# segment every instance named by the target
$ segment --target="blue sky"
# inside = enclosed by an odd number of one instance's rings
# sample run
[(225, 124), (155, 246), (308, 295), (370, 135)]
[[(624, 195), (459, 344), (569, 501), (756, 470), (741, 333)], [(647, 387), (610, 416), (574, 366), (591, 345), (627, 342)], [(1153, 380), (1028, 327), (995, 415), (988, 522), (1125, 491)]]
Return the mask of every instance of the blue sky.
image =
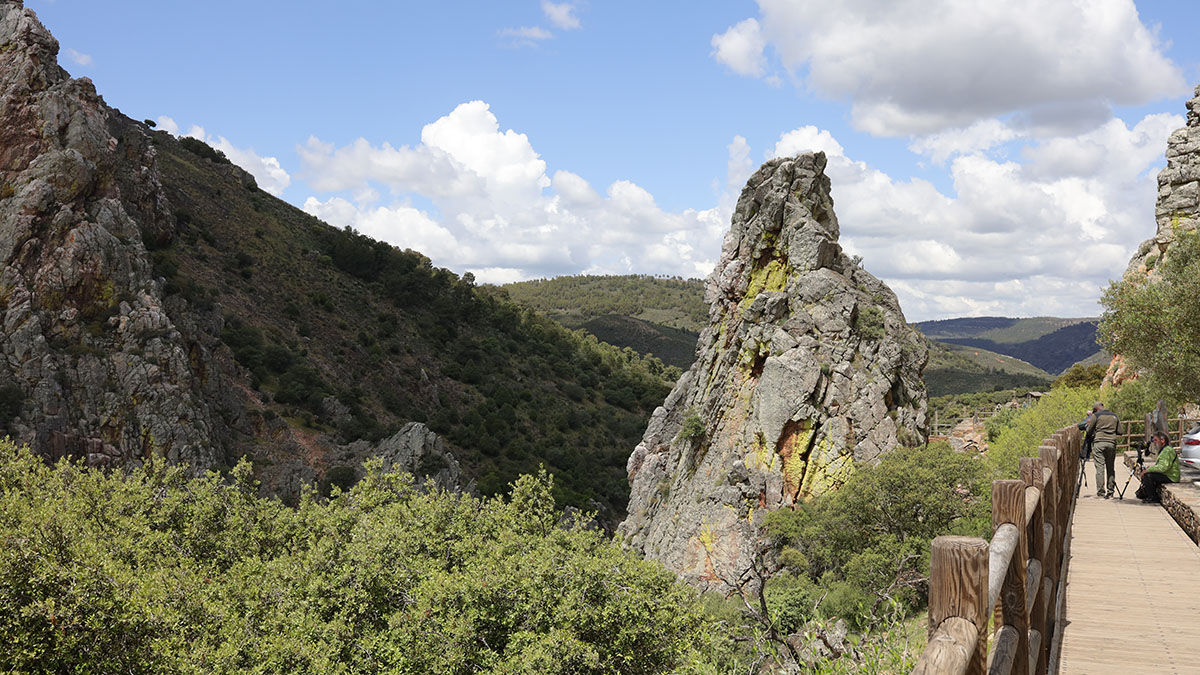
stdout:
[(770, 155), (825, 149), (845, 246), (895, 289), (910, 321), (966, 315), (1093, 315), (1106, 280), (1119, 276), (1138, 242), (1154, 235), (1153, 199), (1167, 134), (1183, 124), (1184, 104), (1200, 77), (1197, 10), (1188, 3), (1087, 0), (1079, 2), (904, 0), (709, 2), (315, 2), (99, 3), (92, 0), (26, 0), (61, 43), (60, 63), (75, 76), (89, 76), (109, 104), (136, 119), (152, 118), (177, 133), (201, 136), (258, 176), (261, 185), (324, 219), (429, 254), (437, 264), (493, 282), (586, 272), (705, 275), (716, 260), (736, 195), (751, 171)]

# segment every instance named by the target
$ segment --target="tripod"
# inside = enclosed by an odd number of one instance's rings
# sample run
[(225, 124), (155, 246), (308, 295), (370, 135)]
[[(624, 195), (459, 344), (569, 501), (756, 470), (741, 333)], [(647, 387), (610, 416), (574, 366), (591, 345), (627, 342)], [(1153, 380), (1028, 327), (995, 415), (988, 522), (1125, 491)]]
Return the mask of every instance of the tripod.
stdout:
[(1123, 499), (1125, 492), (1135, 474), (1144, 467), (1144, 461), (1143, 452), (1141, 447), (1135, 447), (1137, 455), (1135, 466), (1131, 470), (1123, 487), (1118, 492), (1118, 499), (1124, 500)]

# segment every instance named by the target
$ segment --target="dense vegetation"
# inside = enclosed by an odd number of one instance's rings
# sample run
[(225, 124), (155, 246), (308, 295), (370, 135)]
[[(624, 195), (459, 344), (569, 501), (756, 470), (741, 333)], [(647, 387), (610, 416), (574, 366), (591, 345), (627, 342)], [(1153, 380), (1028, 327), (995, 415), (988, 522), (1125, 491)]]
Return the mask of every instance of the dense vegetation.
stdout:
[(709, 307), (704, 301), (704, 283), (699, 279), (662, 278), (643, 275), (607, 276), (578, 275), (507, 284), (503, 287), (516, 302), (554, 316), (572, 314), (587, 318), (616, 315), (638, 318), (651, 322), (697, 333), (707, 325)]
[(1100, 326), (1100, 339), (1107, 349), (1122, 356), (1134, 370), (1144, 371), (1142, 381), (1137, 387), (1144, 398), (1163, 398), (1175, 403), (1195, 402), (1200, 394), (1200, 236), (1194, 233), (1181, 233), (1149, 277), (1134, 276), (1111, 284), (1101, 300), (1105, 310)]
[[(260, 476), (297, 459), (272, 443), (281, 419), (306, 448), (307, 437), (322, 433), (341, 443), (382, 438), (410, 421), (425, 422), (443, 437), (484, 494), (499, 494), (514, 478), (543, 464), (557, 476), (556, 495), (565, 504), (601, 512), (601, 520), (611, 524), (621, 517), (629, 493), (623, 465), (643, 432), (650, 412), (663, 400), (680, 371), (630, 350), (609, 346), (511, 302), (494, 287), (477, 288), (472, 278), (434, 267), (429, 259), (345, 229), (336, 229), (255, 188), (252, 182), (198, 141), (185, 143), (155, 132), (163, 183), (175, 211), (176, 233), (166, 242), (146, 237), (157, 273), (166, 280), (168, 293), (186, 301), (193, 321), (223, 323), (219, 332), (262, 406), (250, 412), (263, 420), (241, 437), (228, 462), (248, 454)], [(315, 467), (341, 475), (358, 467), (326, 464), (318, 455)]]
[(1108, 365), (1101, 363), (1087, 365), (1083, 364), (1076, 364), (1053, 382), (1052, 387), (1057, 388), (1067, 387), (1074, 388), (1099, 388), (1106, 374)]
[(663, 278), (640, 275), (612, 276), (591, 276), (583, 275), (508, 284), (502, 287), (516, 302), (547, 314), (572, 329), (582, 329), (613, 345), (629, 347), (642, 354), (652, 354), (667, 363), (685, 369), (694, 361), (697, 336), (707, 324), (708, 305), (704, 301), (704, 283), (696, 279)]
[(945, 534), (984, 535), (990, 526), (990, 482), (984, 461), (978, 456), (955, 452), (944, 442), (916, 448), (902, 448), (886, 456), (878, 465), (861, 467), (842, 488), (792, 510), (779, 510), (769, 515), (767, 529), (783, 549), (781, 559), (787, 571), (770, 582), (768, 599), (784, 631), (793, 632), (814, 618), (842, 618), (855, 628), (866, 629), (893, 615), (904, 616), (922, 608), (927, 598), (929, 544), (934, 537)]
[(621, 552), (599, 532), (582, 526), (562, 526), (547, 475), (520, 477), (509, 499), (416, 491), (409, 476), (372, 471), (351, 490), (324, 501), (309, 492), (294, 509), (258, 496), (243, 462), (224, 483), (216, 474), (189, 480), (179, 467), (138, 469), (127, 475), (90, 470), (65, 461), (50, 467), (26, 450), (0, 443), (0, 671), (30, 673), (350, 673), (373, 672), (468, 673), (652, 673), (714, 669), (704, 651), (712, 652), (714, 621), (703, 612), (695, 593), (657, 565)]

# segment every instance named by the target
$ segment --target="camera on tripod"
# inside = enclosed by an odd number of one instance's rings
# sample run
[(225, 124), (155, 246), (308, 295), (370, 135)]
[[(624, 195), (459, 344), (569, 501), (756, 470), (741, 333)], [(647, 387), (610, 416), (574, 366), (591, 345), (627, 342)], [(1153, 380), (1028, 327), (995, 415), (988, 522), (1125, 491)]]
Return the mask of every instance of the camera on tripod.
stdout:
[(1141, 476), (1144, 471), (1145, 460), (1144, 455), (1147, 445), (1145, 441), (1136, 440), (1131, 442), (1131, 446), (1136, 450), (1136, 460), (1124, 485), (1118, 492), (1118, 499), (1122, 500), (1132, 478), (1136, 475), (1141, 481)]

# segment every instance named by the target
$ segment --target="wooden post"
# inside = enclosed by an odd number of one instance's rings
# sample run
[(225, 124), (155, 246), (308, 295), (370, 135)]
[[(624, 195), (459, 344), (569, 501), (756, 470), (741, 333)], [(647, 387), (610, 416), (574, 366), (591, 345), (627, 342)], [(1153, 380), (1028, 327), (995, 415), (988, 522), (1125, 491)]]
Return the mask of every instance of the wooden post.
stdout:
[(1013, 523), (1018, 529), (1018, 543), (1004, 580), (999, 603), (1001, 609), (997, 629), (1001, 626), (1010, 626), (1017, 631), (1017, 641), (1013, 663), (1012, 675), (1028, 675), (1029, 662), (1028, 619), (1026, 612), (1026, 567), (1028, 556), (1025, 504), (1025, 482), (1021, 480), (1003, 480), (993, 482), (992, 500), (993, 510), (993, 530), (1005, 523)]
[(934, 539), (931, 548), (929, 605), (930, 636), (934, 634), (943, 621), (956, 617), (971, 621), (976, 627), (976, 645), (966, 645), (972, 653), (966, 671), (967, 675), (981, 675), (985, 672), (987, 647), (986, 632), (989, 612), (987, 587), (988, 577), (988, 543), (981, 539), (956, 536), (942, 536)]
[[(1042, 578), (1046, 563), (1044, 559), (1043, 525), (1045, 505), (1047, 501), (1042, 481), (1042, 460), (1038, 458), (1022, 458), (1020, 464), (1022, 480), (1026, 485), (1042, 489), (1043, 494), (1029, 521), (1027, 544), (1030, 559), (1038, 562), (1037, 571), (1039, 577), (1033, 585), (1034, 602), (1030, 603), (1027, 597), (1027, 607), (1030, 607), (1029, 620), (1029, 630), (1037, 632), (1040, 636), (1045, 636), (1046, 620), (1044, 612), (1040, 611), (1043, 589)], [(1045, 650), (1039, 647), (1034, 669), (1036, 673), (1044, 673), (1046, 666)], [(1046, 640), (1042, 639), (1039, 644), (1046, 645)]]

